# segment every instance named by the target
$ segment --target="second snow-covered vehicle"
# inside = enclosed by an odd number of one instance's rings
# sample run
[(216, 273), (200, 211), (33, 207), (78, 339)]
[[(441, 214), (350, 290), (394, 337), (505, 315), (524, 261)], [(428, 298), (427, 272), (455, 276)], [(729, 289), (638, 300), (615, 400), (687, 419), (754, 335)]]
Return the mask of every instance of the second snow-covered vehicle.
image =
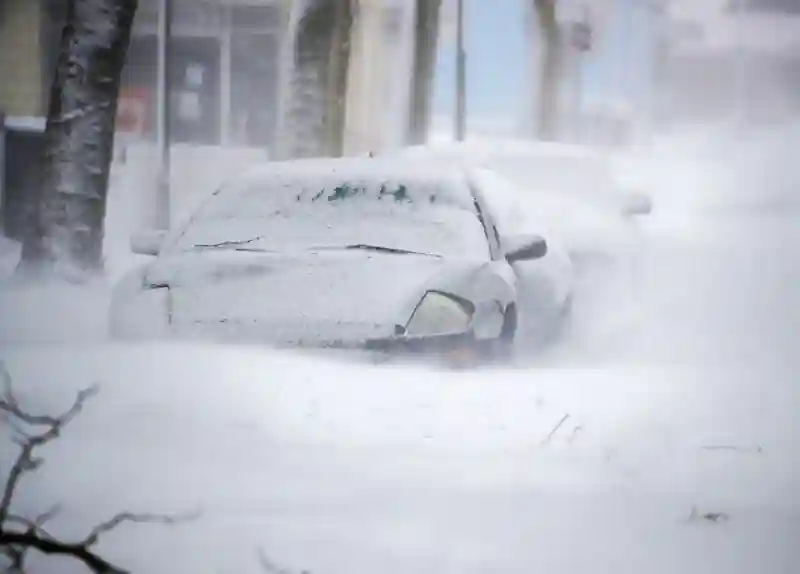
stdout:
[(436, 164), (358, 158), (276, 162), (259, 167), (221, 188), (180, 227), (165, 235), (146, 233), (132, 237), (132, 251), (157, 257), (127, 275), (115, 289), (111, 309), (111, 334), (121, 338), (204, 337), (267, 342), (274, 345), (436, 350), (460, 348), (497, 350), (508, 348), (521, 327), (549, 329), (569, 302), (570, 261), (558, 248), (539, 235), (504, 236), (495, 223), (486, 190), (466, 170)]

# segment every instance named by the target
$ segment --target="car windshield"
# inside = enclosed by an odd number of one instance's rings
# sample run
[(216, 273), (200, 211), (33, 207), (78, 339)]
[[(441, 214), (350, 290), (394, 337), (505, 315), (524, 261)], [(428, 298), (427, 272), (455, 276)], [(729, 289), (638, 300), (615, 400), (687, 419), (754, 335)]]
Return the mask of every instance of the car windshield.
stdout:
[(181, 252), (206, 249), (233, 249), (245, 251), (292, 252), (358, 248), (397, 254), (414, 253), (450, 257), (463, 256), (489, 258), (488, 247), (484, 231), (475, 211), (468, 190), (452, 182), (363, 178), (359, 177), (328, 177), (314, 178), (306, 175), (302, 177), (269, 177), (224, 189), (199, 212), (186, 227), (170, 250)]

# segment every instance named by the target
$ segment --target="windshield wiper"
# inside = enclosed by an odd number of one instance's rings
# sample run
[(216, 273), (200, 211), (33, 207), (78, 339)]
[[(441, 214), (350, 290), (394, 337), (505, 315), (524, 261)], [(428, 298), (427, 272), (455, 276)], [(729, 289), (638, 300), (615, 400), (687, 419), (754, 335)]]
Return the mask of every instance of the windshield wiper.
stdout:
[(192, 246), (195, 248), (216, 248), (233, 247), (238, 246), (245, 245), (261, 240), (264, 236), (257, 236), (252, 238), (243, 240), (230, 240), (212, 244), (196, 244)]
[(442, 256), (438, 254), (424, 252), (420, 252), (398, 248), (369, 244), (351, 244), (343, 247), (344, 249), (351, 250), (363, 250), (380, 252), (398, 254), (410, 254), (441, 258)]
[[(316, 246), (309, 249), (309, 251), (328, 250), (363, 250), (397, 254), (409, 254), (440, 258), (443, 255), (432, 253), (420, 252), (385, 246), (368, 244), (351, 244), (342, 246)], [(263, 252), (276, 252), (273, 250), (254, 247), (246, 247), (246, 245), (260, 240), (264, 236), (258, 236), (253, 238), (242, 240), (225, 241), (211, 244), (195, 244), (192, 248), (205, 249), (217, 249), (229, 248), (236, 251)]]

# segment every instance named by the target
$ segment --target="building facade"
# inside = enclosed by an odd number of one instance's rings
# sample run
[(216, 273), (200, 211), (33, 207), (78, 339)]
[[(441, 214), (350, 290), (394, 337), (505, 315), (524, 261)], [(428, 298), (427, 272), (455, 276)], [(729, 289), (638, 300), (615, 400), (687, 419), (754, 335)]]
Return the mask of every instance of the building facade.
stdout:
[[(280, 50), (285, 30), (286, 1), (278, 0), (174, 0), (170, 47), (171, 59), (170, 95), (171, 109), (171, 140), (177, 143), (216, 144), (270, 147), (274, 135), (277, 107)], [(131, 122), (143, 137), (155, 138), (158, 73), (158, 27), (160, 2), (156, 0), (140, 0), (123, 80), (121, 99), (126, 109), (136, 109), (140, 122)]]
[(291, 3), (288, 30), (281, 58), (278, 140), (280, 144), (277, 155), (282, 158), (328, 155), (355, 155), (381, 151), (406, 142), (408, 128), (415, 35), (415, 3), (404, 0), (295, 0)]
[(46, 114), (51, 79), (54, 72), (60, 35), (60, 3), (56, 0), (1, 0), (0, 5), (0, 110), (8, 116), (25, 117), (37, 117)]
[(712, 20), (699, 25), (697, 33), (667, 42), (660, 67), (659, 102), (660, 120), (666, 124), (737, 118), (750, 124), (770, 124), (800, 117), (800, 0), (736, 0)]
[[(415, 3), (407, 0), (172, 0), (173, 9), (170, 44), (170, 141), (203, 145), (236, 145), (274, 149), (276, 157), (352, 154), (376, 152), (405, 143), (408, 136), (415, 48)], [(45, 116), (66, 8), (64, 0), (0, 0), (0, 110), (9, 116)], [(159, 20), (162, 0), (139, 0), (127, 62), (123, 73), (117, 130), (128, 137), (156, 141), (157, 134)]]

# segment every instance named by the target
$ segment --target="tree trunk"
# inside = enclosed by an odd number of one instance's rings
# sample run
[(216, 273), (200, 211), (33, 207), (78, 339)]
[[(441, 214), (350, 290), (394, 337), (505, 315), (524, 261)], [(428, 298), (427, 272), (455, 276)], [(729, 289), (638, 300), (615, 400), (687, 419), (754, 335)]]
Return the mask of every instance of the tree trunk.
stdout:
[(333, 31), (328, 68), (329, 76), (328, 80), (327, 109), (325, 116), (327, 131), (327, 154), (335, 157), (342, 156), (344, 151), (344, 133), (346, 122), (346, 103), (354, 13), (353, 4), (358, 0), (335, 0), (333, 8)]
[(103, 266), (102, 249), (107, 192), (113, 149), (114, 129), (121, 75), (125, 61), (138, 0), (67, 0), (66, 20), (62, 34), (59, 57), (51, 90), (45, 136), (45, 146), (42, 171), (28, 231), (23, 239), (21, 269), (79, 277), (101, 271)]
[(411, 72), (411, 91), (408, 135), (407, 140), (409, 144), (422, 144), (426, 142), (430, 121), (430, 111), (437, 51), (440, 13), (442, 0), (416, 0), (414, 48), (414, 55), (413, 68)]
[(340, 156), (343, 151), (347, 84), (353, 19), (357, 0), (308, 0), (296, 29), (294, 65), (289, 75), (288, 94), (280, 136), (279, 155), (281, 159), (324, 156)]
[(558, 138), (560, 112), (559, 108), (562, 53), (561, 35), (556, 17), (556, 0), (534, 0), (538, 26), (542, 39), (541, 43), (542, 51), (538, 109), (536, 114), (539, 139), (548, 140), (554, 140)]

